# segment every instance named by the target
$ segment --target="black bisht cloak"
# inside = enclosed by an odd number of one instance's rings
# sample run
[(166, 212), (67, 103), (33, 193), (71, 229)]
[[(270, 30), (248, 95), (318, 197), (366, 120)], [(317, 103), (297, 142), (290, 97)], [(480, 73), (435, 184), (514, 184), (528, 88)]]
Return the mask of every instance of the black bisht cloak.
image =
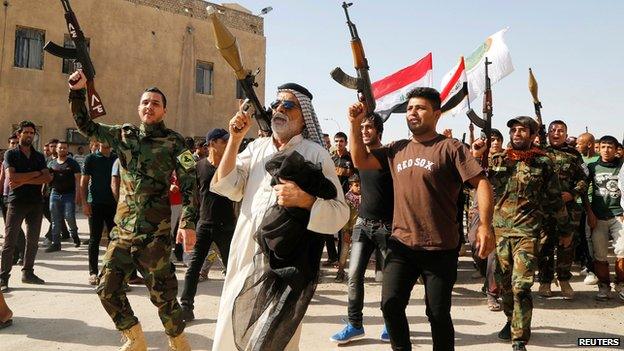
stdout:
[[(315, 292), (323, 246), (323, 240), (319, 234), (307, 230), (311, 211), (299, 208), (287, 208), (274, 204), (265, 214), (262, 222), (254, 236), (260, 247), (260, 251), (254, 257), (254, 265), (258, 266), (261, 260), (265, 261), (264, 270), (256, 270), (257, 274), (248, 277), (235, 301), (232, 316), (235, 342), (238, 350), (271, 351), (285, 349), (299, 325)], [(325, 199), (334, 199), (337, 195), (336, 186), (322, 174), (321, 166), (305, 160), (302, 155), (295, 151), (289, 154), (285, 153), (277, 153), (264, 167), (272, 177), (271, 185), (280, 184), (279, 178), (292, 181), (308, 194)]]

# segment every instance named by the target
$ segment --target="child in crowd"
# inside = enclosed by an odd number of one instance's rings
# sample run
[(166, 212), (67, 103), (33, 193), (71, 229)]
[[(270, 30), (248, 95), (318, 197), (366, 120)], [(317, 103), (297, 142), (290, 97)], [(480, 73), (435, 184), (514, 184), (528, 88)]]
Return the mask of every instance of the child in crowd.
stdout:
[(340, 232), (342, 239), (342, 245), (340, 251), (340, 256), (336, 266), (338, 270), (335, 280), (337, 282), (343, 282), (347, 279), (345, 270), (347, 259), (349, 255), (351, 240), (351, 234), (356, 221), (358, 217), (358, 212), (361, 200), (360, 183), (359, 175), (355, 174), (349, 178), (349, 190), (345, 195), (345, 199), (350, 208), (350, 215), (349, 220), (345, 225)]

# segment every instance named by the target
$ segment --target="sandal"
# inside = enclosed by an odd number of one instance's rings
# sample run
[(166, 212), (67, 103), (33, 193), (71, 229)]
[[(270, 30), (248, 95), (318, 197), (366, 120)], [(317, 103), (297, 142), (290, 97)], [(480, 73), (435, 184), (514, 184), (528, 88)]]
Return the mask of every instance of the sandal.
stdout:
[(501, 305), (498, 301), (498, 299), (494, 296), (488, 295), (487, 297), (487, 301), (488, 309), (493, 312), (496, 312), (501, 310)]

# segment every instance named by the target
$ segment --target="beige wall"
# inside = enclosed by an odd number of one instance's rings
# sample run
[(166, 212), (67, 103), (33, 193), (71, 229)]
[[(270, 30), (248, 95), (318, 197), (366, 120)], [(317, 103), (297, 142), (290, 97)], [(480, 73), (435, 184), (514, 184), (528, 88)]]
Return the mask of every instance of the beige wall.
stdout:
[[(169, 109), (164, 123), (186, 136), (202, 136), (213, 127), (224, 127), (237, 108), (235, 76), (215, 47), (211, 24), (205, 18), (204, 2), (197, 0), (72, 0), (72, 6), (85, 33), (90, 40), (91, 55), (96, 71), (96, 87), (107, 110), (107, 115), (99, 118), (98, 122), (109, 124), (130, 123), (138, 124), (137, 106), (140, 94), (146, 87), (157, 85), (167, 96)], [(67, 75), (62, 73), (62, 60), (46, 53), (43, 70), (27, 69), (14, 67), (15, 30), (17, 26), (36, 28), (45, 31), (45, 41), (51, 40), (61, 45), (67, 31), (60, 2), (56, 0), (8, 0), (9, 7), (0, 5), (0, 29), (4, 34), (0, 41), (0, 146), (11, 131), (11, 126), (24, 119), (29, 119), (42, 126), (41, 140), (66, 137), (66, 129), (74, 126), (67, 103)], [(244, 64), (250, 69), (261, 68), (257, 91), (262, 102), (264, 98), (265, 42), (261, 18), (227, 8), (221, 17), (238, 39)], [(197, 60), (214, 63), (213, 95), (195, 94), (195, 64)]]

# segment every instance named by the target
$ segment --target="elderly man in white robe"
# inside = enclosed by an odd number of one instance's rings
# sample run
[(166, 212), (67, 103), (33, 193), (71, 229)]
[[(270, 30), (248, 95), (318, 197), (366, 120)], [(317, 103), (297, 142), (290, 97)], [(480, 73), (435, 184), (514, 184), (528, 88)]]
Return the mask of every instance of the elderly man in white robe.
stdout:
[[(231, 245), (228, 267), (221, 298), (212, 351), (247, 349), (236, 346), (233, 332), (232, 317), (235, 301), (243, 286), (247, 277), (257, 274), (259, 268), (253, 258), (259, 251), (259, 246), (253, 237), (263, 219), (265, 213), (274, 203), (286, 207), (298, 207), (311, 211), (307, 230), (318, 233), (332, 235), (341, 229), (348, 219), (349, 209), (345, 201), (343, 192), (339, 190), (336, 198), (328, 200), (317, 198), (303, 191), (293, 182), (286, 181), (271, 187), (271, 176), (265, 169), (265, 164), (277, 151), (288, 152), (298, 151), (307, 161), (321, 165), (324, 176), (335, 185), (336, 189), (341, 189), (330, 154), (322, 146), (322, 133), (315, 113), (311, 103), (312, 96), (308, 90), (297, 84), (289, 83), (278, 87), (277, 99), (271, 106), (273, 112), (271, 121), (272, 137), (260, 138), (249, 144), (245, 150), (238, 155), (238, 150), (252, 123), (249, 115), (240, 111), (230, 120), (229, 127), (230, 137), (221, 162), (211, 184), (211, 191), (229, 198), (234, 201), (242, 201), (241, 210)], [(285, 350), (298, 350), (301, 329), (300, 324)]]

